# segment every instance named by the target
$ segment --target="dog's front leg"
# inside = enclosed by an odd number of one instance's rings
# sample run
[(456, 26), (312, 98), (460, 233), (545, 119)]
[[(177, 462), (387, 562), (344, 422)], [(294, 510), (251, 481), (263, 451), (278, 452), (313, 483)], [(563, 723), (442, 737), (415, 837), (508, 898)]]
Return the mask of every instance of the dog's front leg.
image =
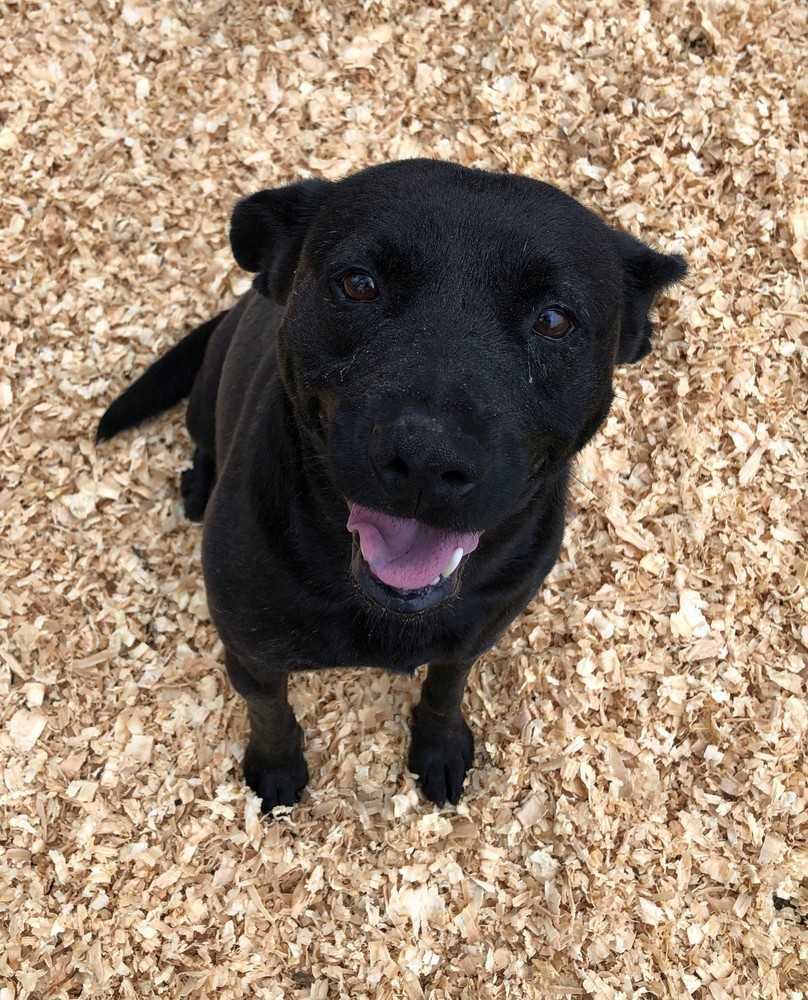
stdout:
[(455, 805), (459, 800), (466, 774), (472, 763), (474, 746), (472, 733), (462, 715), (461, 706), (466, 681), (471, 664), (449, 663), (429, 664), (427, 675), (422, 687), (421, 701), (414, 707), (408, 765), (410, 770), (419, 776), (419, 782), (426, 796), (438, 805), (443, 805), (447, 799)]
[(303, 740), (302, 731), (287, 700), (288, 675), (286, 671), (267, 672), (258, 679), (243, 666), (233, 654), (226, 652), (226, 665), (231, 682), (236, 691), (246, 700), (250, 723), (250, 734), (243, 762), (244, 777), (247, 783), (260, 798), (262, 811), (268, 814), (276, 805), (294, 805), (308, 781), (308, 770), (302, 750)]

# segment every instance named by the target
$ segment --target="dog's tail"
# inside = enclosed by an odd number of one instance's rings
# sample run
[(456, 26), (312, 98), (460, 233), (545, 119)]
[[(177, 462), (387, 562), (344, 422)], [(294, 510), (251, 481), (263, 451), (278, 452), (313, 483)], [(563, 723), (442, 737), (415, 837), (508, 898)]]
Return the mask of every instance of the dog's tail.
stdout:
[(120, 432), (135, 426), (149, 418), (165, 412), (190, 394), (197, 373), (202, 365), (208, 341), (215, 328), (226, 314), (227, 310), (197, 327), (155, 362), (110, 405), (100, 420), (96, 434), (96, 442), (108, 440)]

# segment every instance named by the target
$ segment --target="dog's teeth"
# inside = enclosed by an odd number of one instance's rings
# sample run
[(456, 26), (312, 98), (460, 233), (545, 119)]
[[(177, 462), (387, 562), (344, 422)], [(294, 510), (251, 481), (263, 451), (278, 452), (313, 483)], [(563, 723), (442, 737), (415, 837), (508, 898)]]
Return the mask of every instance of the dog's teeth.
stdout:
[(451, 557), (447, 565), (441, 574), (443, 578), (449, 577), (457, 568), (463, 556), (464, 552), (463, 548), (456, 548), (453, 552)]
[(431, 583), (430, 586), (436, 586), (439, 582), (440, 584), (441, 577), (439, 574)]

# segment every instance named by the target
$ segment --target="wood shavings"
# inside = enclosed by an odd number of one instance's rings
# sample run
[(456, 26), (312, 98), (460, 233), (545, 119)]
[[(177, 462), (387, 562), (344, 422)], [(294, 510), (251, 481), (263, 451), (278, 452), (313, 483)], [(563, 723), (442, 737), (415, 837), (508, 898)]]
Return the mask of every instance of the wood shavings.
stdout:
[(793, 235), (792, 249), (796, 258), (803, 263), (808, 259), (808, 200), (803, 199), (789, 212), (789, 220)]
[[(415, 997), (799, 1000), (808, 990), (808, 784), (806, 483), (806, 215), (804, 105), (807, 31), (804, 5), (734, 0), (611, 4), (311, 3), (293, 5), (55, 2), (4, 5), (0, 54), (0, 157), (4, 182), (0, 226), (0, 988), (2, 1000), (85, 996), (388, 1000)], [(191, 455), (179, 410), (95, 453), (91, 436), (103, 404), (186, 330), (228, 304), (248, 281), (227, 249), (227, 217), (237, 196), (305, 176), (337, 177), (381, 160), (419, 154), (549, 179), (662, 250), (686, 254), (691, 276), (661, 302), (652, 355), (618, 375), (612, 415), (578, 462), (563, 556), (529, 609), (473, 671), (465, 704), (478, 752), (460, 808), (428, 809), (406, 768), (407, 721), (418, 682), (352, 670), (294, 678), (291, 695), (304, 730), (312, 782), (301, 804), (266, 824), (239, 773), (247, 722), (227, 682), (202, 591), (198, 528), (181, 519), (176, 479)]]
[(10, 719), (7, 724), (7, 731), (13, 750), (19, 753), (26, 753), (32, 750), (47, 722), (47, 718), (42, 712), (19, 709)]

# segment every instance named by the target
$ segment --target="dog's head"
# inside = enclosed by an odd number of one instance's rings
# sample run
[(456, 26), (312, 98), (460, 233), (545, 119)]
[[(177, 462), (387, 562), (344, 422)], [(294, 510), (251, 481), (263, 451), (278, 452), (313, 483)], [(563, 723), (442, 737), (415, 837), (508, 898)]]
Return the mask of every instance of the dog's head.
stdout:
[(278, 340), (284, 380), (301, 428), (321, 456), (331, 484), (349, 503), (348, 527), (356, 536), (354, 572), (364, 591), (380, 605), (406, 613), (435, 606), (453, 594), (458, 564), (476, 547), (481, 533), (519, 514), (591, 437), (610, 409), (614, 365), (637, 361), (650, 351), (652, 328), (647, 314), (657, 292), (686, 273), (683, 259), (658, 253), (627, 234), (615, 230), (557, 188), (523, 177), (478, 171), (439, 161), (411, 160), (370, 168), (337, 183), (308, 181), (254, 195), (237, 203), (230, 238), (237, 263), (258, 275), (255, 287), (286, 306)]

